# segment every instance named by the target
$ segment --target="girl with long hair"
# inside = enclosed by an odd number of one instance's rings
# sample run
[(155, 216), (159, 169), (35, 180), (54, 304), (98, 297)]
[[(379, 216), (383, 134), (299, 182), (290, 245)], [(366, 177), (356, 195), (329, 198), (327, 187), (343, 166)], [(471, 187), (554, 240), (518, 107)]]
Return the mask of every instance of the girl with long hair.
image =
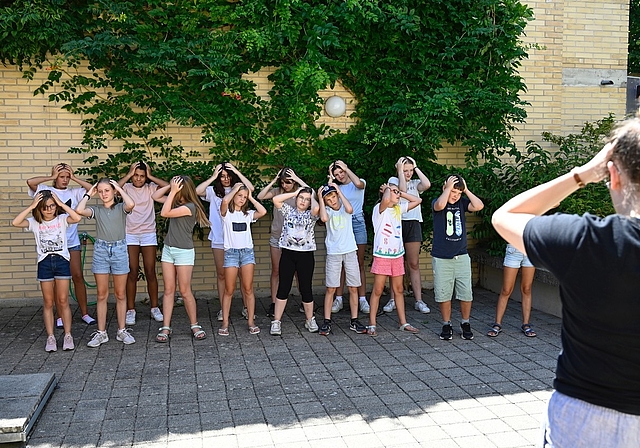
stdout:
[[(32, 203), (12, 221), (12, 225), (33, 232), (35, 239), (38, 258), (37, 271), (37, 277), (40, 282), (43, 298), (43, 318), (47, 335), (45, 351), (50, 352), (57, 350), (57, 343), (54, 334), (54, 303), (63, 320), (64, 330), (63, 350), (71, 350), (75, 348), (73, 338), (71, 334), (71, 314), (68, 299), (71, 274), (66, 230), (70, 225), (75, 224), (81, 220), (81, 216), (61, 200), (52, 192), (47, 189), (35, 194)], [(32, 213), (32, 217), (26, 216)]]
[(194, 339), (201, 340), (206, 338), (206, 333), (198, 322), (196, 301), (191, 288), (192, 273), (195, 260), (195, 252), (192, 233), (196, 222), (203, 228), (210, 225), (198, 197), (194, 183), (189, 176), (174, 176), (169, 185), (158, 189), (151, 197), (158, 202), (168, 191), (168, 195), (161, 210), (161, 216), (170, 219), (167, 234), (165, 238), (161, 261), (164, 284), (163, 306), (164, 316), (163, 324), (156, 337), (156, 341), (162, 343), (168, 342), (172, 331), (171, 324), (176, 286), (177, 281), (190, 323), (190, 327)]
[[(271, 289), (271, 303), (266, 316), (273, 317), (275, 312), (275, 306), (279, 282), (279, 266), (281, 254), (281, 249), (279, 243), (283, 228), (284, 220), (284, 216), (274, 208), (269, 243), (270, 247), (271, 265), (270, 287)], [(281, 194), (297, 191), (301, 187), (309, 187), (301, 178), (297, 176), (293, 169), (289, 167), (283, 167), (271, 182), (261, 190), (257, 197), (261, 201), (269, 199)], [(295, 207), (295, 197), (291, 197), (285, 201), (290, 206)]]
[[(58, 198), (68, 206), (75, 210), (85, 193), (91, 188), (92, 184), (75, 176), (72, 166), (66, 163), (58, 163), (52, 167), (50, 176), (38, 176), (28, 179), (27, 183), (29, 188), (28, 193), (32, 197), (45, 190), (49, 190), (55, 193)], [(82, 321), (89, 325), (96, 325), (96, 320), (88, 314), (87, 297), (87, 292), (83, 270), (81, 249), (82, 249), (78, 233), (77, 223), (67, 226), (67, 243), (70, 256), (70, 265), (74, 295), (80, 309)], [(62, 316), (58, 316), (56, 327), (63, 327), (64, 322)], [(72, 180), (80, 187), (72, 188), (68, 187)], [(45, 184), (51, 181), (52, 185)]]
[[(211, 177), (198, 185), (196, 189), (197, 195), (204, 200), (210, 203), (209, 218), (211, 225), (209, 236), (216, 269), (218, 298), (219, 297), (221, 301), (225, 290), (224, 251), (224, 238), (222, 218), (220, 212), (222, 200), (231, 190), (232, 186), (238, 183), (245, 184), (251, 193), (255, 189), (253, 185), (235, 166), (228, 162), (225, 162), (216, 166)], [(218, 321), (223, 321), (222, 308), (217, 315)], [(243, 308), (243, 317), (248, 318), (248, 313), (245, 305)]]
[[(113, 279), (118, 327), (115, 339), (126, 344), (134, 344), (135, 340), (126, 327), (125, 321), (126, 311), (126, 288), (129, 269), (129, 264), (126, 240), (126, 215), (130, 214), (135, 206), (133, 199), (123, 190), (115, 180), (104, 178), (89, 189), (80, 202), (76, 211), (82, 216), (96, 220), (96, 237), (92, 265), (92, 271), (96, 280), (98, 329), (88, 343), (88, 347), (98, 347), (109, 340), (106, 330), (107, 302), (109, 291), (109, 280), (110, 274)], [(96, 207), (87, 207), (88, 200), (97, 194), (103, 204)], [(120, 194), (123, 202), (116, 202), (116, 193)]]
[[(221, 301), (223, 316), (222, 326), (217, 333), (221, 336), (229, 336), (229, 317), (231, 302), (239, 273), (241, 280), (241, 288), (248, 314), (248, 328), (250, 334), (259, 334), (260, 328), (254, 323), (255, 313), (255, 298), (253, 286), (255, 259), (250, 225), (258, 219), (264, 216), (267, 212), (263, 205), (252, 197), (248, 187), (238, 182), (223, 199), (220, 210), (223, 221), (224, 241), (224, 265), (225, 291)], [(255, 210), (248, 210), (249, 202), (254, 206)]]

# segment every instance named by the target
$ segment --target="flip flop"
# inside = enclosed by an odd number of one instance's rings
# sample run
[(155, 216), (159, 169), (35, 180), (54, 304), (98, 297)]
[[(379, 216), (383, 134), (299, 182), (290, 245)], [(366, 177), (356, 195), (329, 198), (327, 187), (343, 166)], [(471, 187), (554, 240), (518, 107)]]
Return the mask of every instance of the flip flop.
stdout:
[(416, 334), (420, 332), (420, 330), (414, 327), (410, 324), (408, 323), (402, 324), (399, 328), (400, 331), (408, 332), (414, 334)]
[(255, 335), (255, 334), (259, 334), (261, 330), (260, 329), (258, 326), (249, 326), (248, 329), (250, 334)]

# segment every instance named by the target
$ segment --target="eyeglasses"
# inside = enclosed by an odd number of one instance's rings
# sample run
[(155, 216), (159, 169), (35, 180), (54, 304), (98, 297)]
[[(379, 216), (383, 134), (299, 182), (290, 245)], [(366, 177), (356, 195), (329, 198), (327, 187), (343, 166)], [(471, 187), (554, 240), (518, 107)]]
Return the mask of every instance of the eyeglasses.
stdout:
[(396, 189), (391, 189), (391, 192), (394, 194), (399, 195), (401, 193), (400, 190)]
[(54, 203), (54, 204), (45, 205), (44, 208), (46, 210), (53, 210), (57, 208), (57, 204)]
[(311, 198), (299, 197), (298, 199), (302, 201), (303, 202), (310, 202), (311, 200)]

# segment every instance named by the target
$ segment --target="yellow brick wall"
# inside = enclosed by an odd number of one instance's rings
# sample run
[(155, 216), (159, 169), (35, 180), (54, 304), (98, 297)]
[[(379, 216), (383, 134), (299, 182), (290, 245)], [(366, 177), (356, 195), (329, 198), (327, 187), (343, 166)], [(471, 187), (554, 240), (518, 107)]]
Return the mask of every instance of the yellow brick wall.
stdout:
[[(588, 85), (566, 85), (562, 70), (626, 70), (628, 0), (587, 1), (535, 0), (526, 3), (534, 9), (536, 19), (527, 26), (525, 42), (540, 45), (542, 49), (530, 49), (530, 57), (520, 69), (529, 90), (521, 97), (529, 102), (527, 123), (519, 125), (514, 139), (522, 148), (527, 140), (539, 141), (542, 130), (565, 134), (578, 131), (585, 122), (602, 118), (611, 112), (622, 118), (625, 110), (625, 88), (618, 84), (612, 86)], [(29, 204), (25, 180), (32, 176), (48, 174), (55, 163), (64, 161), (80, 167), (83, 156), (66, 153), (70, 146), (80, 146), (82, 135), (79, 116), (68, 114), (42, 96), (33, 96), (33, 92), (47, 72), (40, 72), (34, 81), (27, 83), (16, 67), (0, 67), (0, 212), (6, 220), (0, 231), (0, 299), (41, 297), (35, 277), (35, 252), (32, 234), (10, 227), (10, 220)], [(257, 261), (255, 280), (255, 288), (262, 293), (269, 291), (270, 263), (268, 241), (270, 217), (265, 217), (253, 226)], [(196, 264), (193, 277), (193, 288), (199, 294), (211, 294), (215, 288), (215, 269), (207, 240), (196, 242)], [(353, 123), (348, 116), (355, 108), (350, 93), (338, 83), (334, 89), (321, 92), (323, 99), (336, 93), (346, 99), (347, 111), (344, 117), (331, 118), (323, 114), (320, 121), (344, 131)], [(190, 149), (199, 149), (204, 160), (209, 158), (207, 147), (199, 141), (199, 133), (174, 127), (169, 130), (175, 141)], [(322, 290), (324, 266), (324, 228), (318, 225), (316, 235), (319, 248), (316, 254), (316, 273), (313, 284), (318, 292)], [(446, 145), (438, 155), (440, 164), (464, 165), (464, 148)], [(266, 98), (271, 85), (267, 77), (274, 69), (268, 68), (247, 76), (257, 84), (258, 94)], [(424, 287), (432, 287), (431, 259), (426, 253), (421, 260)], [(95, 229), (89, 221), (80, 224), (80, 230), (93, 234)], [(425, 219), (429, 219), (428, 205), (422, 209)], [(144, 281), (138, 291), (144, 295)], [(94, 280), (87, 269), (89, 282)], [(114, 143), (110, 147), (116, 150), (119, 145)], [(468, 217), (470, 225), (476, 219)]]

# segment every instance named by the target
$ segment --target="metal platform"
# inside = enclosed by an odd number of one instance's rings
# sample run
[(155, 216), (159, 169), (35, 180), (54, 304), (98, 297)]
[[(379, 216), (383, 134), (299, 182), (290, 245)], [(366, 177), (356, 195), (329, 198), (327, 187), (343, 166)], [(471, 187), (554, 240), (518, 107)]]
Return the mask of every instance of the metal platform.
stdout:
[(0, 443), (25, 442), (29, 433), (43, 408), (49, 399), (57, 383), (57, 379), (53, 373), (0, 375)]

